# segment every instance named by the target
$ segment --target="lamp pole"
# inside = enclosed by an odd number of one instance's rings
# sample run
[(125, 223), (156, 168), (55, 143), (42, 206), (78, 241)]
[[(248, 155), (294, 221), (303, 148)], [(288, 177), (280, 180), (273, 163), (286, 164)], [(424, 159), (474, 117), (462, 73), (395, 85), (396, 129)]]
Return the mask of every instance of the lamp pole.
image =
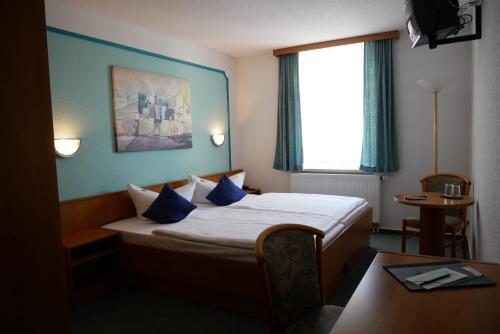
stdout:
[(434, 97), (434, 171), (437, 175), (439, 168), (439, 148), (438, 150), (439, 142), (438, 143), (439, 135), (438, 109), (438, 96), (440, 91), (441, 91), (452, 82), (454, 78), (451, 76), (445, 76), (441, 77), (437, 77), (425, 79), (417, 80), (417, 84), (419, 85), (428, 91), (433, 93)]
[(438, 172), (438, 131), (439, 133), (438, 126), (438, 91), (434, 92), (434, 170), (437, 175)]

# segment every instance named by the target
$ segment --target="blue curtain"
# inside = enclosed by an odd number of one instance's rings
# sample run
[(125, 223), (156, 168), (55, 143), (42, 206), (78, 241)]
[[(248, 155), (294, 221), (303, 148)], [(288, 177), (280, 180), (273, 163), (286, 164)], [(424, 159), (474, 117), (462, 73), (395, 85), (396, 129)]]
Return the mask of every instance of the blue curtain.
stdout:
[(381, 41), (366, 42), (364, 49), (364, 129), (360, 170), (373, 173), (379, 173), (381, 174), (398, 171), (399, 167), (397, 147), (397, 137), (396, 122), (394, 110), (393, 79), (393, 71), (392, 40), (379, 40)]
[(303, 164), (302, 132), (301, 125), (299, 82), (298, 53), (279, 56), (279, 80), (278, 103), (278, 113), (277, 136), (275, 154), (275, 158), (273, 168), (278, 170), (287, 171), (301, 171)]

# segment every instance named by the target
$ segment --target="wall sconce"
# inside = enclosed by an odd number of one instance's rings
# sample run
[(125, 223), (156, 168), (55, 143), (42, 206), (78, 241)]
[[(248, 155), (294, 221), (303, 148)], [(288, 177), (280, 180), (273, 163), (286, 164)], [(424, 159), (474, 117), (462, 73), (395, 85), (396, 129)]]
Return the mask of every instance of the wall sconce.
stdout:
[(64, 158), (73, 157), (78, 153), (81, 147), (81, 139), (77, 138), (73, 138), (75, 139), (54, 139), (55, 151), (57, 155)]
[(219, 147), (223, 145), (225, 139), (225, 135), (223, 134), (212, 134), (211, 137), (212, 142), (215, 146)]

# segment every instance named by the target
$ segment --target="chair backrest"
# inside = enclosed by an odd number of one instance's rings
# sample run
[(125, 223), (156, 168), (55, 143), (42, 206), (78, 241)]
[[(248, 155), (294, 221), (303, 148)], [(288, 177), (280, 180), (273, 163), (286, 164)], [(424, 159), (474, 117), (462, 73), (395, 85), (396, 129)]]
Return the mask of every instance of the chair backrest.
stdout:
[[(429, 192), (437, 192), (444, 193), (445, 185), (448, 184), (460, 185), (461, 193), (463, 195), (468, 196), (470, 191), (471, 183), (470, 179), (465, 176), (457, 174), (447, 173), (440, 173), (426, 176), (420, 179), (422, 191)], [(467, 209), (466, 207), (464, 208), (455, 208), (446, 210), (446, 215), (450, 216), (459, 217), (466, 219)]]
[(322, 289), (321, 270), (321, 262), (322, 240), (324, 236), (324, 232), (308, 226), (295, 224), (274, 225), (263, 231), (259, 236), (256, 242), (256, 257), (263, 275), (268, 311), (268, 316), (272, 333), (287, 327), (295, 322), (310, 310), (324, 304)]

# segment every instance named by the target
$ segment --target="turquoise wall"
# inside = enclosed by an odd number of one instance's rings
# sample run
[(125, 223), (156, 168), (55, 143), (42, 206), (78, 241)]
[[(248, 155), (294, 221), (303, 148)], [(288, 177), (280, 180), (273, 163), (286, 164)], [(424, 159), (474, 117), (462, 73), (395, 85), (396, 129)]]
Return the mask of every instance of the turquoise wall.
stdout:
[[(227, 78), (223, 71), (197, 65), (103, 41), (49, 28), (48, 35), (48, 43), (52, 101), (55, 138), (82, 138), (82, 149), (75, 158), (57, 158), (57, 170), (60, 201), (126, 189), (127, 182), (142, 185), (156, 184), (168, 181), (186, 178), (188, 173), (202, 175), (229, 170), (231, 165), (229, 132), (228, 87)], [(113, 65), (182, 78), (189, 80), (191, 91), (193, 142), (193, 149), (116, 153), (115, 148), (115, 137), (112, 106), (111, 67)], [(215, 147), (210, 140), (210, 134), (215, 131), (222, 131), (226, 134), (227, 140), (222, 147)]]

